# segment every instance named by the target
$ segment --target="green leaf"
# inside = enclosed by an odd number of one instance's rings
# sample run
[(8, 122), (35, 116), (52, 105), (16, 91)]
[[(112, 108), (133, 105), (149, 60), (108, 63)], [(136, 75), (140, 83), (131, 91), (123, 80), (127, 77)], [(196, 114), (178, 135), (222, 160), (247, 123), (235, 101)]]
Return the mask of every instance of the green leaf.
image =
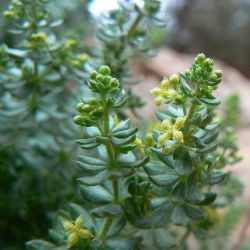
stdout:
[(185, 182), (181, 181), (176, 185), (175, 185), (172, 191), (171, 195), (171, 199), (174, 201), (184, 201), (185, 199)]
[(181, 154), (181, 155), (175, 162), (174, 168), (179, 175), (189, 175), (192, 171), (192, 163), (191, 158), (188, 153), (189, 152), (185, 152)]
[(195, 172), (193, 172), (188, 178), (187, 182), (186, 183), (186, 196), (189, 202), (193, 203), (194, 204), (201, 202), (203, 202), (205, 198), (204, 194), (199, 190), (198, 185), (198, 174)]
[(186, 215), (190, 218), (194, 220), (200, 220), (204, 218), (205, 217), (205, 213), (200, 209), (194, 207), (187, 204), (183, 204), (182, 207)]
[(193, 93), (192, 89), (190, 87), (184, 78), (181, 77), (180, 80), (180, 87), (182, 91), (183, 91), (185, 95), (191, 98)]
[(126, 93), (124, 89), (122, 89), (121, 92), (120, 92), (118, 97), (113, 105), (114, 108), (119, 108), (125, 105), (127, 101), (127, 98)]
[(173, 209), (173, 211), (171, 216), (171, 220), (173, 224), (178, 225), (186, 225), (188, 222), (189, 221), (188, 218), (184, 212), (182, 207), (178, 205)]
[(84, 155), (85, 156), (79, 156), (79, 161), (92, 165), (101, 166), (105, 166), (106, 164), (106, 162), (102, 160), (92, 157)]
[(113, 134), (114, 137), (119, 138), (125, 138), (129, 137), (133, 135), (137, 132), (138, 129), (136, 128), (130, 128), (132, 129), (128, 129), (124, 130), (114, 133)]
[(6, 48), (6, 52), (9, 54), (14, 56), (23, 58), (27, 56), (27, 51), (13, 48)]
[(128, 238), (122, 238), (112, 239), (108, 240), (105, 246), (105, 250), (119, 250), (138, 249), (142, 240), (142, 238), (140, 237), (130, 237)]
[(80, 184), (93, 186), (95, 185), (102, 184), (106, 179), (108, 175), (108, 171), (106, 170), (103, 171), (94, 176), (88, 177), (83, 177), (76, 179), (78, 180)]
[(120, 206), (119, 205), (109, 204), (111, 205), (107, 205), (93, 209), (91, 212), (94, 216), (99, 218), (110, 217), (116, 217), (122, 215), (123, 212)]
[(150, 217), (150, 222), (151, 220), (152, 227), (156, 228), (165, 226), (168, 222), (172, 213), (173, 209), (173, 206), (170, 204), (166, 204), (165, 206), (161, 207), (155, 211), (154, 211)]
[(112, 223), (108, 231), (107, 236), (110, 237), (118, 234), (125, 226), (127, 222), (126, 216), (124, 215), (120, 216), (114, 218)]
[(208, 178), (208, 183), (211, 185), (217, 184), (223, 181), (226, 175), (227, 174), (220, 170), (212, 170), (209, 177)]
[(161, 229), (154, 229), (153, 234), (154, 245), (160, 250), (165, 250), (173, 248), (177, 246), (177, 242), (176, 241), (170, 234), (167, 230)]
[(57, 249), (55, 245), (49, 242), (42, 240), (32, 240), (26, 243), (26, 245), (27, 249), (30, 250), (46, 250), (44, 249), (48, 250), (53, 249), (53, 250)]
[(95, 204), (111, 203), (113, 201), (113, 197), (104, 187), (100, 186), (85, 186), (81, 185), (80, 188), (80, 192), (83, 198), (84, 199)]
[(153, 161), (148, 163), (144, 166), (144, 168), (145, 172), (149, 175), (151, 176), (152, 175), (159, 175), (164, 174), (169, 171), (169, 168), (158, 163), (159, 162)]
[(107, 166), (95, 165), (91, 165), (84, 162), (76, 161), (76, 165), (83, 171), (83, 173), (91, 175), (99, 173), (101, 171), (102, 171), (107, 168)]
[(204, 193), (205, 198), (204, 201), (203, 201), (197, 204), (200, 205), (208, 205), (212, 204), (215, 200), (217, 196), (217, 194), (213, 192), (206, 192), (208, 193)]
[(179, 178), (179, 177), (176, 173), (176, 172), (170, 169), (169, 168), (169, 172), (168, 170), (167, 173), (159, 175), (153, 175), (149, 176), (150, 179), (155, 185), (160, 186), (169, 186), (174, 184)]
[(164, 163), (169, 167), (174, 168), (174, 162), (172, 156), (167, 155), (161, 152), (161, 150), (153, 148), (150, 149), (155, 153), (156, 153), (156, 155), (159, 159), (160, 160)]
[(112, 144), (116, 146), (123, 146), (132, 142), (135, 141), (136, 137), (135, 135), (131, 135), (133, 136), (129, 136), (128, 138), (122, 138), (124, 139), (113, 137), (111, 139)]
[(171, 117), (166, 114), (165, 114), (161, 112), (156, 112), (156, 115), (158, 119), (162, 121), (165, 120), (171, 119)]
[(199, 99), (204, 103), (209, 105), (216, 106), (220, 104), (222, 102), (220, 100), (215, 98), (216, 99), (211, 99), (203, 97)]
[(124, 168), (138, 168), (145, 165), (145, 164), (149, 162), (150, 158), (147, 156), (143, 158), (143, 159), (131, 162), (119, 163), (119, 167)]
[(126, 130), (130, 128), (130, 119), (128, 119), (124, 121), (121, 121), (118, 125), (113, 128), (112, 129), (112, 133), (116, 133), (121, 131)]

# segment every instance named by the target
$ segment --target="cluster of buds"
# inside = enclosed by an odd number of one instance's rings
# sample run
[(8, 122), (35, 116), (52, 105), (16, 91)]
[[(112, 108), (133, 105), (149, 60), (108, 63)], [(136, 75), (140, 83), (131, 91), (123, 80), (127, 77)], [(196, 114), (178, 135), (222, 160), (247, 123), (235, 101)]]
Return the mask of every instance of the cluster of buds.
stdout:
[[(151, 93), (156, 96), (155, 100), (155, 104), (158, 106), (159, 106), (164, 103), (173, 102), (177, 102), (177, 103), (181, 102), (183, 98), (182, 95), (183, 94), (178, 93), (177, 89), (179, 82), (179, 77), (176, 75), (172, 75), (169, 79), (166, 77), (162, 80), (159, 87), (155, 87), (155, 88), (151, 90)], [(171, 86), (172, 84), (172, 88), (170, 88)]]
[(23, 4), (19, 1), (18, 0), (14, 0), (9, 6), (8, 11), (7, 9), (4, 13), (4, 17), (7, 18), (17, 18), (21, 17), (24, 12)]
[(44, 32), (38, 32), (40, 33), (36, 33), (32, 34), (30, 38), (29, 39), (27, 46), (29, 48), (34, 48), (32, 49), (45, 46), (46, 48), (48, 45), (48, 38), (46, 33)]
[(70, 248), (71, 247), (77, 243), (80, 239), (87, 239), (89, 240), (93, 238), (94, 236), (92, 232), (88, 230), (83, 228), (84, 224), (83, 225), (83, 220), (82, 216), (80, 216), (74, 221), (76, 222), (67, 221), (69, 220), (62, 219), (62, 223), (65, 230), (68, 236), (67, 241), (67, 242)]
[(161, 125), (161, 129), (163, 132), (163, 134), (159, 136), (158, 141), (157, 147), (163, 147), (163, 152), (167, 153), (170, 151), (171, 147), (171, 145), (165, 145), (167, 141), (172, 139), (176, 142), (181, 144), (184, 143), (184, 140), (182, 131), (180, 131), (184, 124), (186, 119), (186, 116), (181, 116), (176, 119), (174, 124), (170, 119), (163, 120)]
[(199, 84), (200, 85), (205, 85), (214, 86), (221, 82), (222, 76), (222, 72), (221, 70), (217, 70), (213, 72), (213, 65), (214, 63), (212, 59), (208, 58), (206, 58), (204, 54), (198, 54), (195, 59), (190, 69), (185, 71), (184, 73), (185, 77)]
[(100, 119), (102, 117), (103, 113), (103, 108), (101, 104), (98, 100), (97, 98), (93, 97), (89, 99), (88, 100), (77, 104), (76, 108), (80, 115), (74, 117), (74, 123), (78, 125), (88, 126), (92, 126), (96, 120)]
[(99, 70), (99, 73), (95, 71), (90, 72), (90, 79), (89, 86), (92, 91), (102, 94), (110, 93), (115, 92), (118, 90), (120, 85), (118, 80), (117, 79), (110, 76), (110, 68), (107, 66), (101, 66)]

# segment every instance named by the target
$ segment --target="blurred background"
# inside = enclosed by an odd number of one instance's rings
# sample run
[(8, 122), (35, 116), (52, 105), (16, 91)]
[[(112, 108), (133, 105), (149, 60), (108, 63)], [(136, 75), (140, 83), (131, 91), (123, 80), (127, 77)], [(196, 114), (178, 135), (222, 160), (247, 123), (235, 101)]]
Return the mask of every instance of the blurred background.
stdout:
[[(151, 119), (154, 115), (154, 105), (152, 97), (148, 91), (159, 82), (163, 75), (169, 75), (186, 69), (197, 53), (203, 53), (216, 60), (216, 68), (224, 70), (224, 80), (217, 94), (222, 100), (233, 94), (239, 97), (239, 110), (235, 117), (239, 121), (237, 129), (237, 138), (243, 160), (231, 169), (241, 180), (245, 186), (243, 195), (241, 200), (246, 208), (232, 234), (232, 249), (239, 249), (239, 242), (245, 241), (249, 243), (250, 234), (250, 131), (250, 28), (250, 0), (162, 0), (162, 7), (161, 14), (167, 22), (165, 29), (156, 29), (149, 34), (151, 44), (159, 50), (156, 56), (152, 58), (137, 59), (134, 74), (144, 74), (145, 77), (141, 84), (135, 86), (134, 90), (141, 94), (146, 103), (142, 110)], [(64, 19), (64, 25), (56, 31), (60, 34), (62, 31), (66, 36), (75, 38), (80, 49), (85, 52), (91, 51), (94, 39), (93, 30), (96, 25), (96, 20), (103, 12), (117, 7), (117, 0), (55, 0), (50, 3), (50, 9), (53, 16)], [(14, 42), (8, 32), (8, 24), (0, 17), (0, 41), (11, 46)], [(8, 4), (9, 0), (0, 0), (0, 11), (1, 15)]]

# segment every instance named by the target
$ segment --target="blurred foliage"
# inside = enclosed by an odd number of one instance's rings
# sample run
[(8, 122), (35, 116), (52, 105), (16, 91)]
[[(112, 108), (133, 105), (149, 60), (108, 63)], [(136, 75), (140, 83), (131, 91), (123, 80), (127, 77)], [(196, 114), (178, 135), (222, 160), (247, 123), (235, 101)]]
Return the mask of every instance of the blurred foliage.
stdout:
[(13, 0), (4, 13), (5, 19), (11, 41), (6, 40), (6, 45), (0, 46), (0, 58), (1, 62), (0, 71), (0, 128), (1, 134), (0, 145), (0, 163), (1, 201), (0, 210), (3, 217), (0, 224), (0, 246), (2, 250), (8, 246), (15, 246), (19, 249), (24, 247), (24, 241), (32, 237), (37, 237), (46, 234), (50, 222), (51, 212), (55, 211), (69, 199), (75, 199), (73, 178), (75, 171), (67, 167), (72, 164), (77, 147), (72, 143), (65, 144), (66, 140), (79, 136), (80, 131), (67, 122), (67, 117), (72, 115), (74, 104), (73, 97), (80, 93), (79, 85), (82, 81), (82, 67), (88, 58), (86, 54), (75, 53), (75, 40), (56, 36), (54, 30), (62, 23), (60, 19), (53, 18), (46, 7), (46, 1), (40, 0), (23, 0), (17, 1)]
[(203, 51), (209, 55), (217, 57), (238, 68), (249, 76), (250, 58), (249, 59), (250, 49), (250, 39), (248, 35), (250, 31), (250, 2), (247, 0), (219, 0), (221, 1), (213, 0), (208, 1), (204, 0), (182, 0), (172, 3), (174, 19), (173, 25), (168, 37), (172, 46), (176, 49), (189, 52), (197, 53), (197, 51)]

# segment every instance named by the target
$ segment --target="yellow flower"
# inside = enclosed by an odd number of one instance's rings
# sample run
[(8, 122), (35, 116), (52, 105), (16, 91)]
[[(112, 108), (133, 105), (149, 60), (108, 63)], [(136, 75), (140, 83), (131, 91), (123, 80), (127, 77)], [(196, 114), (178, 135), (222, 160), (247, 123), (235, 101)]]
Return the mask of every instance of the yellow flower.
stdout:
[[(176, 90), (177, 83), (179, 80), (178, 76), (176, 75), (174, 75), (169, 79), (166, 77), (161, 81), (160, 86), (154, 88), (149, 92), (155, 96), (156, 96), (155, 100), (155, 104), (158, 106), (159, 106), (165, 102), (168, 101), (173, 101), (177, 99), (181, 98), (181, 97)], [(175, 89), (169, 89), (171, 83), (174, 88)]]
[(138, 148), (142, 155), (145, 155), (144, 146), (144, 144), (143, 144), (141, 139), (137, 138), (136, 138), (134, 142), (132, 143), (135, 144), (137, 148)]
[(94, 236), (91, 231), (88, 230), (83, 228), (84, 223), (83, 220), (82, 216), (80, 216), (74, 221), (76, 222), (72, 222), (61, 218), (63, 226), (65, 230), (68, 235), (68, 239), (67, 240), (68, 244), (70, 247), (74, 245), (82, 238), (88, 239), (92, 239)]
[(164, 146), (165, 143), (170, 139), (172, 139), (179, 143), (184, 143), (183, 133), (180, 130), (183, 126), (185, 122), (186, 118), (186, 116), (181, 116), (176, 119), (174, 125), (170, 119), (163, 120), (161, 126), (161, 130), (165, 132), (163, 134), (159, 136), (158, 140), (158, 144), (157, 147), (163, 147), (164, 145), (163, 152), (169, 152), (170, 148), (169, 146)]

